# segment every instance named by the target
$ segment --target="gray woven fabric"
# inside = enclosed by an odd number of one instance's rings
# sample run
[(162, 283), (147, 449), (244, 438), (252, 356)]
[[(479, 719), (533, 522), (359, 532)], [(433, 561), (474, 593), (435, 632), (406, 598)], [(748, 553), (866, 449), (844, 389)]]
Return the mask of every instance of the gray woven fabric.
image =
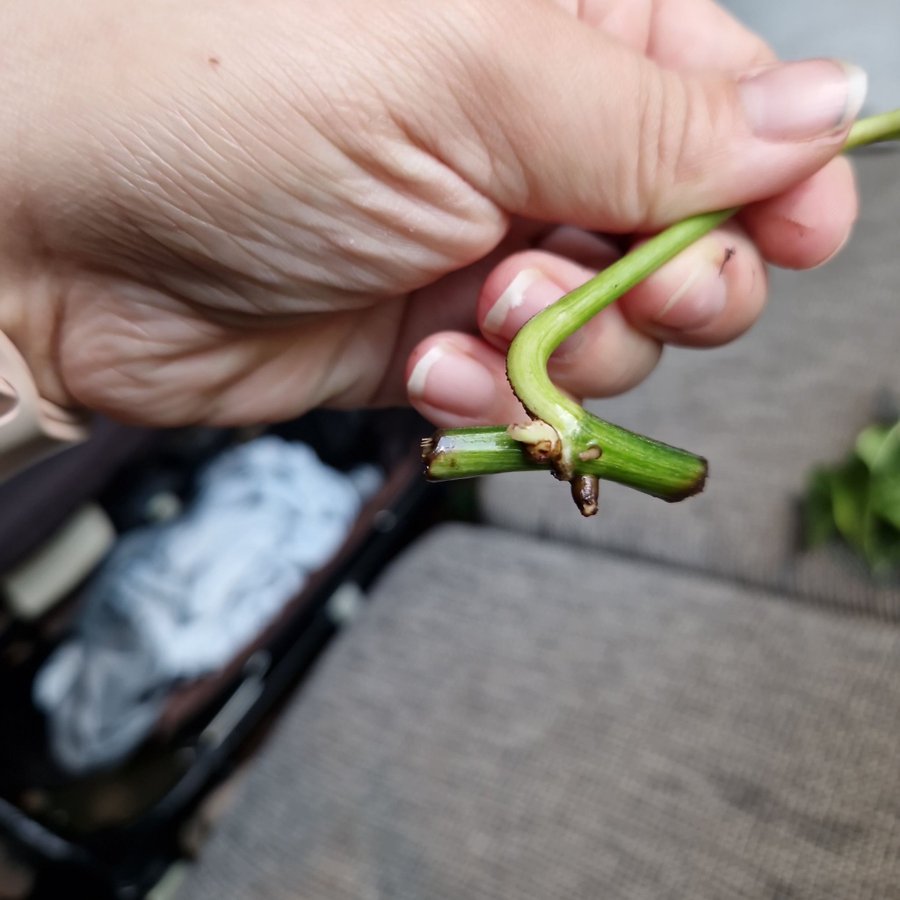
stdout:
[(900, 613), (900, 588), (873, 584), (851, 561), (832, 549), (798, 556), (796, 500), (802, 494), (808, 472), (815, 464), (841, 459), (873, 414), (878, 391), (887, 388), (900, 396), (900, 155), (891, 153), (866, 156), (858, 164), (862, 194), (862, 215), (853, 240), (838, 259), (821, 269), (806, 273), (773, 272), (769, 307), (753, 331), (727, 347), (711, 351), (669, 350), (651, 380), (627, 395), (592, 405), (599, 415), (657, 438), (701, 453), (709, 458), (711, 477), (705, 495), (671, 506), (610, 484), (602, 495), (600, 516), (582, 521), (564, 488), (544, 474), (504, 475), (486, 481), (481, 492), (484, 515), (494, 523), (666, 560), (850, 606), (863, 606), (893, 615)]
[(892, 900), (900, 897), (900, 631), (883, 623), (797, 604), (716, 581), (483, 529), (445, 526), (408, 553), (376, 590), (373, 602), (329, 655), (245, 780), (241, 797), (179, 895), (182, 900), (490, 900), (685, 900)]

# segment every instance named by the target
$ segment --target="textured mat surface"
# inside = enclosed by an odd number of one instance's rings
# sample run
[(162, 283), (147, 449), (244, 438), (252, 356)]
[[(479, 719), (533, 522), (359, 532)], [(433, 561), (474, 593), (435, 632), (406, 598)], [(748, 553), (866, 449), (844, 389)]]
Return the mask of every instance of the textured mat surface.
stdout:
[(900, 897), (900, 632), (890, 625), (807, 607), (703, 577), (686, 576), (486, 530), (450, 526), (434, 534), (405, 556), (381, 584), (371, 605), (327, 658), (243, 784), (242, 795), (179, 896), (185, 900), (361, 900), (455, 900), (465, 898), (677, 900), (889, 900)]

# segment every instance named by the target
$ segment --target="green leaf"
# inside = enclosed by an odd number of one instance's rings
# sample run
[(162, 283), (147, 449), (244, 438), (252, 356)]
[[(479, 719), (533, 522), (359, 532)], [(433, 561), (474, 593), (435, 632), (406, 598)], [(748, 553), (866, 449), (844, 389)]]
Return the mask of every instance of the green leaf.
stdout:
[(810, 475), (804, 512), (806, 543), (813, 548), (838, 537), (865, 559), (871, 571), (879, 575), (900, 574), (900, 422), (893, 425), (877, 424), (864, 429), (856, 440), (853, 453), (843, 462), (831, 467), (814, 470)]
[(875, 480), (871, 488), (871, 504), (873, 513), (897, 530), (897, 540), (900, 545), (900, 471), (889, 475), (882, 476)]
[(870, 516), (868, 500), (869, 472), (861, 460), (854, 458), (848, 464), (832, 472), (830, 481), (834, 522), (842, 537), (852, 546), (858, 550), (863, 550), (867, 542), (868, 520)]
[(810, 476), (805, 504), (803, 509), (805, 542), (810, 549), (823, 545), (838, 534), (833, 517), (830, 474), (823, 470), (816, 470)]
[(857, 455), (873, 473), (881, 473), (900, 472), (900, 422), (892, 427), (884, 425), (875, 425), (865, 429), (857, 438), (856, 447)]
[(864, 549), (864, 555), (872, 571), (880, 575), (889, 575), (900, 563), (900, 535), (897, 530), (877, 517), (872, 517), (870, 521), (870, 530), (867, 544)]
[(880, 453), (891, 430), (889, 426), (879, 425), (873, 425), (863, 430), (858, 436), (855, 447), (857, 455), (871, 471), (875, 468)]

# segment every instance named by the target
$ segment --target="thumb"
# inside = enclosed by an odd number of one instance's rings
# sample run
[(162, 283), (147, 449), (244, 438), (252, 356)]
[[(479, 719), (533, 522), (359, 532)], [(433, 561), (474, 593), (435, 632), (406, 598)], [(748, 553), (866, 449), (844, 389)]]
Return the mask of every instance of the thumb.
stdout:
[(635, 231), (657, 227), (696, 212), (733, 206), (773, 196), (815, 172), (838, 152), (864, 100), (867, 76), (857, 67), (823, 59), (776, 65), (741, 74), (666, 70), (653, 61), (548, 5), (505, 25), (506, 33), (491, 41), (491, 66), (480, 65), (478, 89), (470, 92), (469, 122), (475, 122), (491, 166), (485, 167), (483, 158), (462, 174), (510, 213), (613, 231)]

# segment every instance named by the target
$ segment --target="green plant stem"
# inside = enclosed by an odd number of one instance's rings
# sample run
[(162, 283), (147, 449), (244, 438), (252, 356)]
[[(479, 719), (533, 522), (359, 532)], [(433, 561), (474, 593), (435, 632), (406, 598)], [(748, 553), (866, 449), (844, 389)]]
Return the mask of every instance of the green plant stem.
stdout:
[(706, 471), (705, 462), (692, 455), (633, 433), (593, 416), (554, 386), (547, 373), (547, 363), (558, 346), (594, 316), (683, 250), (732, 216), (738, 210), (731, 209), (692, 217), (669, 228), (625, 256), (592, 279), (534, 317), (521, 329), (509, 348), (507, 370), (510, 382), (529, 414), (553, 427), (561, 439), (562, 445), (554, 469), (565, 480), (586, 470), (578, 455), (594, 445), (603, 452), (592, 468), (599, 477), (623, 483), (665, 499), (680, 499), (702, 489)]
[[(677, 501), (697, 492), (706, 476), (706, 461), (695, 455), (611, 425), (609, 431), (611, 440), (601, 458), (578, 460), (576, 475), (591, 475), (630, 484), (645, 492), (669, 501)], [(519, 471), (547, 470), (549, 464), (533, 459), (523, 443), (511, 437), (505, 426), (485, 426), (476, 428), (445, 429), (423, 442), (423, 457), (426, 462), (426, 474), (431, 481), (442, 481)]]
[(844, 146), (844, 150), (848, 151), (863, 146), (891, 141), (900, 140), (900, 109), (868, 117), (855, 123), (850, 132)]
[[(539, 428), (497, 426), (439, 431), (423, 448), (428, 478), (439, 480), (549, 467), (560, 480), (573, 481), (585, 475), (619, 482), (666, 500), (679, 500), (702, 490), (706, 477), (706, 462), (701, 457), (642, 436), (593, 416), (554, 385), (547, 372), (547, 364), (558, 346), (600, 312), (700, 238), (739, 212), (738, 207), (689, 217), (661, 232), (531, 319), (514, 338), (507, 355), (507, 375), (516, 394)], [(858, 121), (851, 130), (844, 149), (900, 138), (900, 109)]]
[(438, 431), (434, 437), (422, 441), (423, 456), (427, 461), (427, 474), (431, 480), (439, 481), (457, 479), (508, 472), (546, 469), (545, 465), (532, 459), (525, 451), (522, 443), (510, 437), (505, 427), (485, 426)]

